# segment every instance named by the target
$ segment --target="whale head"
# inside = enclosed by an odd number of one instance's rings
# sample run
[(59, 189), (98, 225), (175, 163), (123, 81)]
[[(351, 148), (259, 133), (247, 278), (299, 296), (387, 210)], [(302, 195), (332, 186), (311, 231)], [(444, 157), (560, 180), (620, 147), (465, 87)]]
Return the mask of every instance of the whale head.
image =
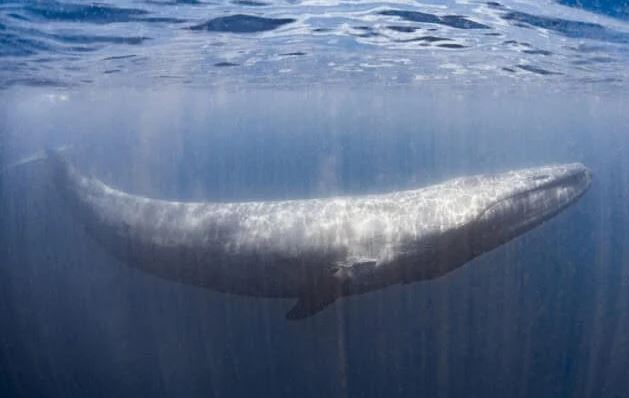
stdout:
[(580, 198), (590, 187), (592, 176), (590, 170), (579, 163), (574, 163), (516, 170), (498, 174), (481, 175), (459, 178), (419, 191), (418, 198), (424, 202), (421, 209), (432, 209), (431, 214), (418, 216), (417, 222), (423, 222), (425, 233), (405, 243), (396, 260), (400, 265), (406, 281), (433, 279), (450, 272), (472, 259), (517, 237), (548, 220)]
[(382, 280), (389, 284), (431, 279), (447, 274), (470, 260), (511, 240), (538, 226), (575, 202), (588, 190), (592, 178), (590, 170), (578, 163), (515, 170), (497, 174), (487, 174), (458, 178), (433, 186), (395, 195), (395, 200), (390, 200), (395, 215), (388, 219), (382, 215), (371, 216), (385, 221), (369, 224), (383, 225), (385, 231), (391, 231), (389, 241), (406, 233), (406, 238), (397, 239), (398, 246), (384, 246), (383, 255), (374, 257), (373, 269), (367, 272), (368, 267), (363, 265), (351, 274), (354, 291), (367, 291)]
[(519, 170), (501, 174), (481, 177), (477, 187), (484, 197), (483, 204), (472, 223), (470, 240), (476, 244), (476, 250), (485, 251), (501, 244), (525, 232), (549, 219), (579, 199), (588, 189), (591, 183), (592, 176), (590, 170), (579, 163), (572, 163)]

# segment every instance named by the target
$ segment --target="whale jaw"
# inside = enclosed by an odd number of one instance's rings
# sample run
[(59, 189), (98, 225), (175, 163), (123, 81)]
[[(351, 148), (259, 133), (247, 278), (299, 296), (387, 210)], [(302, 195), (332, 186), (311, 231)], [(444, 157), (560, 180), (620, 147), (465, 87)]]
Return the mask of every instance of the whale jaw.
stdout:
[(517, 178), (513, 178), (512, 183), (514, 187), (513, 191), (499, 198), (488, 205), (476, 218), (473, 239), (478, 251), (483, 252), (494, 248), (526, 232), (548, 220), (578, 200), (590, 188), (592, 177), (591, 171), (580, 163), (570, 164), (523, 170)]

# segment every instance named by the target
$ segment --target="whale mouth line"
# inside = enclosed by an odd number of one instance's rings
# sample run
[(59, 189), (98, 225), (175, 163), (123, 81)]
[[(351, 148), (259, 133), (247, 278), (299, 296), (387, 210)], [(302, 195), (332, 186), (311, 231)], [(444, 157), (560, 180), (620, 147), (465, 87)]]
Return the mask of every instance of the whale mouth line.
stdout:
[(544, 221), (560, 211), (581, 197), (587, 190), (591, 181), (591, 172), (586, 168), (582, 166), (561, 176), (553, 176), (548, 173), (532, 176), (528, 179), (535, 182), (547, 180), (536, 186), (524, 189), (497, 200), (480, 213), (476, 220), (488, 222), (495, 221), (494, 216), (498, 216), (506, 223), (505, 227), (516, 231)]

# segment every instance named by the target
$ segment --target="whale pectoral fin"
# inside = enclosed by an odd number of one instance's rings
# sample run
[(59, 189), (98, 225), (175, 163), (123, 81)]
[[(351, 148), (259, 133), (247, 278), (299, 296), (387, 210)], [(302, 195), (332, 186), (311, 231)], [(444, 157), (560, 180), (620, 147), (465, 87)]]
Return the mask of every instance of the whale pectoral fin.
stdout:
[(311, 294), (303, 295), (299, 297), (296, 303), (286, 315), (286, 320), (300, 320), (314, 315), (318, 313), (334, 302), (339, 297), (334, 294), (317, 294), (317, 292), (310, 292)]
[(296, 303), (289, 311), (286, 315), (286, 319), (291, 320), (297, 320), (307, 318), (320, 312), (333, 303), (338, 298), (342, 296), (343, 284), (346, 278), (341, 270), (341, 266), (334, 264), (323, 268), (321, 273), (311, 278), (310, 283), (305, 284), (301, 289)]

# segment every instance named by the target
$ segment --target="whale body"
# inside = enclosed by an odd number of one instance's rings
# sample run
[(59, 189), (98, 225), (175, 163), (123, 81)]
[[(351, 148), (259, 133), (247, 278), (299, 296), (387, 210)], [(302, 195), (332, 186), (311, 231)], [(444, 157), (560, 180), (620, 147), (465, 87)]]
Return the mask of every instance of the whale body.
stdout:
[(62, 155), (51, 153), (48, 157), (55, 186), (89, 234), (112, 255), (130, 266), (162, 278), (223, 292), (258, 297), (297, 298), (296, 305), (285, 315), (289, 319), (301, 319), (317, 313), (340, 297), (360, 294), (394, 285), (437, 278), (461, 266), (470, 260), (534, 228), (575, 202), (587, 191), (591, 182), (591, 172), (580, 163), (556, 165), (454, 179), (430, 187), (379, 194), (314, 199), (228, 203), (189, 203), (159, 200), (129, 194), (113, 188), (93, 177), (82, 174)]

